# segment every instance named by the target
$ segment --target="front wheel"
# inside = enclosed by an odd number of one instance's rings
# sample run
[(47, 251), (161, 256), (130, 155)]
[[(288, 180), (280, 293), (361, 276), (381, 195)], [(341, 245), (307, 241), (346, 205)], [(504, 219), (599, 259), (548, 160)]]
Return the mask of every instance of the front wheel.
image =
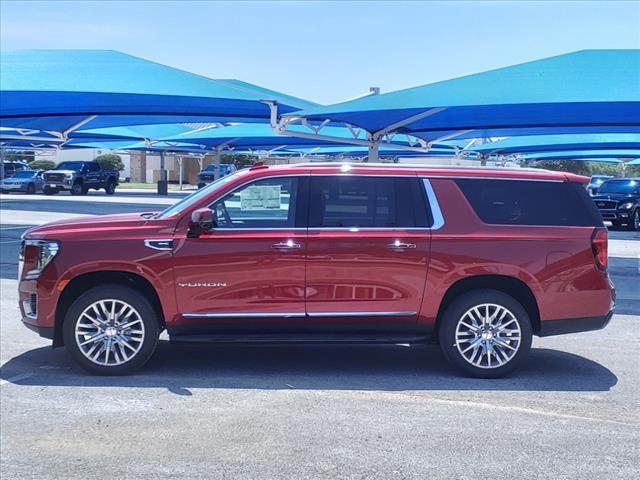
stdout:
[(629, 224), (628, 225), (628, 229), (632, 231), (640, 231), (640, 207), (638, 207), (633, 214)]
[(81, 182), (77, 182), (72, 185), (71, 191), (70, 193), (75, 196), (80, 195), (86, 194), (86, 192)]
[(27, 194), (35, 194), (36, 189), (34, 184), (33, 183), (29, 183), (31, 184), (28, 184), (26, 191)]
[(446, 310), (439, 326), (439, 338), (441, 347), (446, 358), (467, 375), (479, 378), (497, 378), (512, 372), (527, 355), (532, 343), (532, 330), (528, 314), (521, 304), (512, 297), (502, 292), (493, 290), (476, 290), (459, 296)]
[(109, 181), (111, 182), (108, 182), (105, 188), (105, 191), (107, 195), (112, 195), (115, 193), (116, 189), (116, 183), (113, 181)]
[(57, 189), (46, 186), (45, 187), (44, 185), (43, 190), (44, 195), (54, 195), (58, 193), (58, 191)]
[(63, 325), (63, 334), (65, 346), (72, 357), (85, 369), (93, 373), (103, 375), (118, 375), (127, 374), (139, 368), (149, 360), (156, 348), (160, 332), (158, 316), (154, 309), (145, 296), (130, 288), (117, 285), (106, 285), (93, 288), (82, 295), (74, 302), (66, 313)]

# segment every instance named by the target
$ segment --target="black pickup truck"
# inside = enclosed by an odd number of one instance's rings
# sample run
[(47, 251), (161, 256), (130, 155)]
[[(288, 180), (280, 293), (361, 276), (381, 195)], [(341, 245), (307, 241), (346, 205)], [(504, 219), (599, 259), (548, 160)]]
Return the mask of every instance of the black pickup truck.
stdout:
[(61, 163), (54, 169), (43, 172), (44, 187), (42, 192), (46, 195), (52, 195), (56, 194), (60, 191), (67, 190), (73, 195), (83, 195), (87, 193), (89, 189), (104, 189), (108, 195), (114, 194), (118, 181), (119, 176), (117, 171), (111, 170), (103, 170), (97, 162), (93, 161), (66, 161)]

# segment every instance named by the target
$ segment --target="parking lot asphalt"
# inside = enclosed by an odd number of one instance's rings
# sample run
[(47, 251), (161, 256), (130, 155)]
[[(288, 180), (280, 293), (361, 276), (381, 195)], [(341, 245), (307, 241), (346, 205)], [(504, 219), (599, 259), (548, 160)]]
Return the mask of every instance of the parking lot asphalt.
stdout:
[(610, 271), (618, 292), (617, 312), (609, 326), (601, 331), (533, 340), (533, 349), (524, 367), (508, 378), (493, 380), (464, 379), (449, 367), (436, 346), (171, 346), (164, 337), (155, 356), (143, 370), (129, 377), (94, 377), (76, 367), (63, 349), (52, 350), (49, 343), (21, 325), (17, 303), (17, 252), (20, 234), (29, 226), (72, 216), (158, 210), (182, 197), (178, 193), (164, 199), (138, 192), (119, 192), (111, 198), (97, 192), (84, 197), (11, 195), (1, 197), (0, 224), (0, 477), (4, 479), (49, 478), (288, 478), (563, 478), (638, 478), (640, 461), (640, 233), (617, 231), (610, 232)]

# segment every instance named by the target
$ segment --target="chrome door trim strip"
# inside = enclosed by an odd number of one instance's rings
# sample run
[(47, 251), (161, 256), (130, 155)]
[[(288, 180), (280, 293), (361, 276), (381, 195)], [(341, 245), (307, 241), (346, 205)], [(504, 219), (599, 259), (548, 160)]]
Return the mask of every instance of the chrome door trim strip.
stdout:
[(342, 312), (339, 311), (335, 312), (306, 312), (309, 317), (323, 318), (321, 317), (389, 317), (412, 316), (418, 313), (414, 311), (362, 311)]
[(423, 231), (427, 232), (431, 229), (428, 227), (361, 227), (309, 227), (308, 229), (310, 232), (315, 231), (327, 231), (350, 232), (354, 233), (363, 232), (390, 231), (395, 231), (399, 232), (408, 231)]
[(430, 230), (437, 230), (444, 226), (445, 221), (436, 196), (432, 186), (429, 180), (425, 178), (423, 181), (431, 213), (433, 219), (433, 223)]
[(354, 312), (311, 312), (305, 313), (301, 312), (297, 313), (293, 312), (254, 312), (240, 313), (236, 312), (230, 313), (185, 313), (181, 315), (185, 318), (277, 318), (295, 318), (314, 317), (318, 318), (325, 317), (388, 317), (411, 316), (418, 314), (414, 311), (389, 311), (375, 312), (358, 311)]
[(185, 318), (284, 318), (302, 318), (306, 316), (304, 312), (252, 312), (242, 313), (235, 312), (231, 313), (185, 313), (181, 315)]

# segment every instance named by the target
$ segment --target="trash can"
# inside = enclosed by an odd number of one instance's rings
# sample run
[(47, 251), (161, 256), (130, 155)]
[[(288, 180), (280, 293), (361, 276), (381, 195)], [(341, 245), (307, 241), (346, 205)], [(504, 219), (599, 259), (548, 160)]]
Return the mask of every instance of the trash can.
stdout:
[(168, 181), (164, 180), (159, 180), (157, 183), (157, 194), (160, 195), (168, 195)]

